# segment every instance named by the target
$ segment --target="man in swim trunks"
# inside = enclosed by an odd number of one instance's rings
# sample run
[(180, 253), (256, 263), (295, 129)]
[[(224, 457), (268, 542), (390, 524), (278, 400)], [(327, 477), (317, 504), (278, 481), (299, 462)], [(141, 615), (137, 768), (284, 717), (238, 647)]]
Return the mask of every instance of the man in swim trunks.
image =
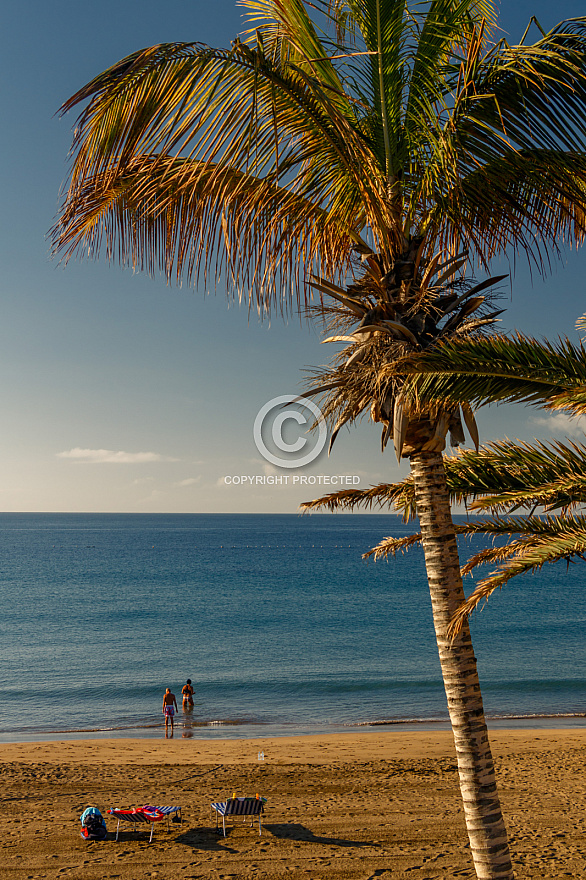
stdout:
[(165, 731), (167, 737), (169, 718), (171, 721), (171, 735), (173, 735), (173, 720), (175, 712), (178, 709), (175, 695), (171, 693), (170, 688), (167, 688), (163, 698), (163, 702), (162, 711), (165, 717)]
[(183, 686), (182, 690), (183, 700), (183, 708), (189, 707), (193, 707), (194, 703), (193, 699), (194, 689), (192, 686), (191, 680), (187, 678), (187, 683)]

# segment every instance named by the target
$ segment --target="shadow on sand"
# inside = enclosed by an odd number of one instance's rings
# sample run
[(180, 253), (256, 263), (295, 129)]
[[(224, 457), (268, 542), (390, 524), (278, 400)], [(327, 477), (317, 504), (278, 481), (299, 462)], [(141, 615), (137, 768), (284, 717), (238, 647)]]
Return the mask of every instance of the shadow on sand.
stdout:
[[(332, 837), (317, 836), (308, 828), (298, 823), (286, 823), (278, 824), (263, 824), (263, 838), (265, 833), (278, 839), (300, 841), (342, 847), (373, 847), (373, 842), (350, 840)], [(233, 828), (228, 826), (226, 838), (214, 828), (200, 828), (191, 828), (175, 838), (175, 842), (200, 850), (235, 853), (237, 850), (232, 849), (228, 844)], [(254, 829), (247, 828), (248, 831), (252, 831), (251, 840), (255, 838), (259, 841), (259, 835), (254, 833)]]
[(238, 851), (226, 845), (226, 840), (223, 836), (218, 834), (214, 828), (193, 828), (184, 832), (174, 839), (174, 842), (185, 845), (200, 851), (237, 853)]
[(317, 836), (309, 829), (298, 823), (267, 824), (263, 824), (263, 829), (280, 839), (288, 839), (344, 847), (370, 847), (374, 845), (370, 842), (340, 839), (338, 838)]

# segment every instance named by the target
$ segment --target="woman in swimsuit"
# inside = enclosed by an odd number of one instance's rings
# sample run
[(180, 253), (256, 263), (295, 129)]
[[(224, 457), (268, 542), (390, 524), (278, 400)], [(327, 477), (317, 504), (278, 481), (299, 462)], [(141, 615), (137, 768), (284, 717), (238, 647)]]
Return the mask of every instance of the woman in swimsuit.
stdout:
[(173, 720), (175, 712), (178, 709), (175, 695), (171, 693), (170, 688), (167, 688), (163, 698), (163, 702), (162, 711), (165, 717), (165, 731), (167, 736), (169, 718), (171, 721), (171, 735), (173, 735)]
[(193, 707), (194, 704), (193, 701), (194, 688), (192, 687), (191, 680), (187, 678), (187, 683), (183, 686), (182, 690), (183, 700), (183, 707), (185, 708), (186, 706)]

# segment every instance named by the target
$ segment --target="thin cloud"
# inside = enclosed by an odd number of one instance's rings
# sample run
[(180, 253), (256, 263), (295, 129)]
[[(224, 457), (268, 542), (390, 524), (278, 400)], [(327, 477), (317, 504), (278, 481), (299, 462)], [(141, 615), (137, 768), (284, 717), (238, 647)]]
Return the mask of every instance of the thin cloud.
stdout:
[(542, 417), (538, 416), (532, 418), (531, 423), (545, 428), (550, 432), (554, 434), (562, 434), (571, 438), (584, 440), (584, 435), (586, 432), (586, 417), (580, 416), (571, 416), (564, 413), (555, 413), (557, 414), (547, 415)]
[(144, 504), (148, 504), (165, 496), (167, 493), (161, 490), (153, 489), (149, 495), (138, 500), (137, 503), (142, 505)]
[(188, 487), (197, 484), (201, 481), (201, 475), (195, 478), (187, 478), (178, 482), (174, 483), (174, 486), (179, 487)]
[(82, 463), (87, 463), (130, 464), (141, 464), (157, 462), (168, 462), (179, 461), (176, 459), (152, 452), (139, 452), (133, 453), (122, 451), (116, 451), (104, 449), (85, 449), (77, 447), (66, 451), (58, 453), (57, 457), (63, 458)]

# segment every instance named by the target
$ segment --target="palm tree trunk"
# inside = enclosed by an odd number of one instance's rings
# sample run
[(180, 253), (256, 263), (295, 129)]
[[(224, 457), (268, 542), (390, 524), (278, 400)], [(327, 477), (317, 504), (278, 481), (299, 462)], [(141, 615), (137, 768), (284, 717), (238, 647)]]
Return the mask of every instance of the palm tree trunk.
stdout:
[(439, 656), (455, 743), (465, 818), (477, 877), (483, 880), (513, 880), (514, 876), (509, 852), (507, 834), (498, 797), (494, 767), (485, 720), (475, 657), (468, 624), (452, 642), (448, 635), (448, 625), (454, 611), (465, 600), (457, 548), (442, 457), (441, 453), (416, 453), (411, 456), (411, 467), (414, 479), (416, 503), (422, 536)]

